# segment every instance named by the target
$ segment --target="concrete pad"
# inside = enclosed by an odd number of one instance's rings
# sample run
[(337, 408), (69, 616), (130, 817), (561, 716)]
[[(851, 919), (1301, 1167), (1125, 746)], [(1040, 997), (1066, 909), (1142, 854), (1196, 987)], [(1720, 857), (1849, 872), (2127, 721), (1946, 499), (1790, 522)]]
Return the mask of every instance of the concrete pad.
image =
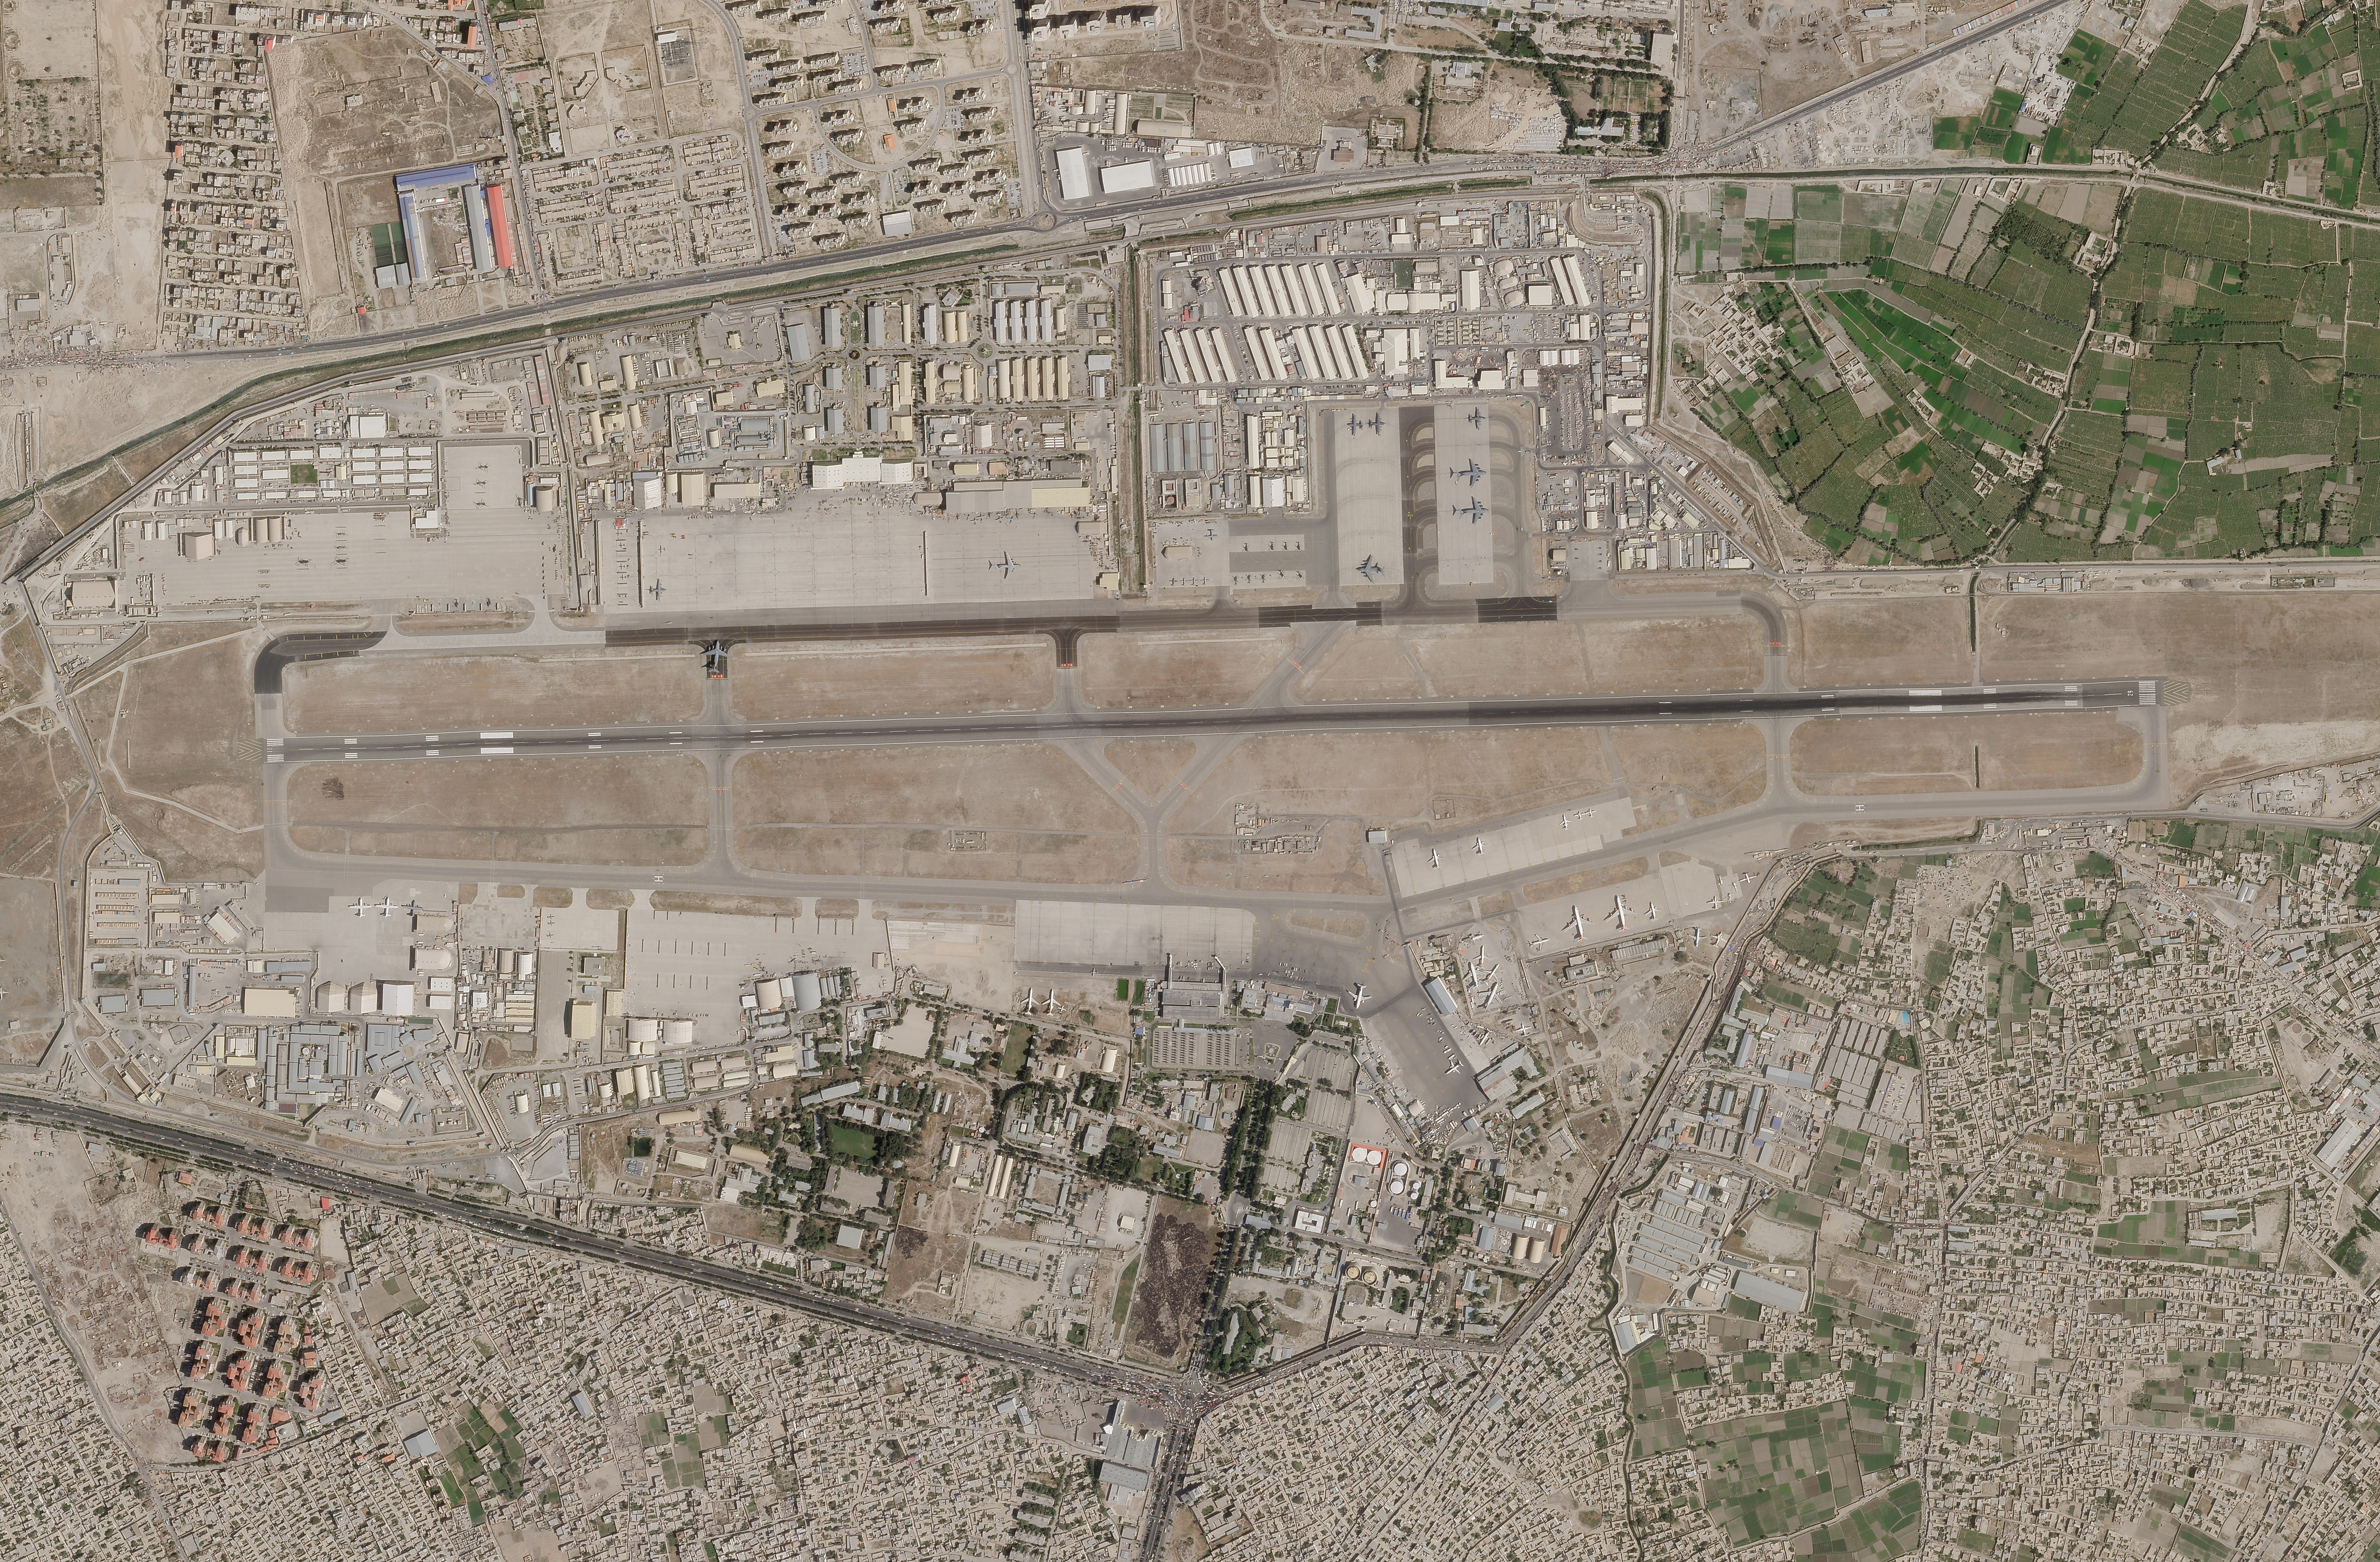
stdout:
[(1442, 586), (1485, 586), (1495, 584), (1495, 517), (1493, 506), (1491, 407), (1484, 401), (1465, 401), (1440, 405), (1434, 418), (1438, 539), (1438, 581)]
[[(1398, 415), (1368, 403), (1360, 405), (1321, 404), (1315, 408), (1316, 426), (1326, 433), (1331, 474), (1329, 509), (1337, 548), (1336, 584), (1342, 588), (1402, 586), (1406, 579), (1402, 545), (1404, 503)], [(1375, 566), (1368, 578), (1361, 569), (1367, 560)]]
[(1097, 594), (1095, 556), (1075, 530), (1075, 512), (1054, 510), (966, 517), (930, 517), (905, 495), (812, 500), (796, 509), (754, 515), (657, 511), (598, 525), (601, 577), (614, 594), (633, 575), (638, 601), (613, 600), (613, 608), (669, 609), (686, 599), (710, 611), (1089, 600)]
[[(1740, 896), (1741, 887), (1733, 876), (1723, 878), (1711, 865), (1690, 859), (1664, 866), (1633, 878), (1524, 907), (1519, 916), (1519, 936), (1527, 939), (1548, 939), (1551, 950), (1600, 945), (1656, 934), (1731, 903)], [(1625, 903), (1624, 925), (1619, 910)]]
[(184, 559), (176, 537), (144, 539), (131, 534), (123, 544), (125, 573), (154, 575), (155, 601), (164, 608), (247, 599), (268, 604), (347, 602), (419, 598), (445, 599), (543, 598), (549, 579), (558, 584), (562, 531), (552, 516), (530, 511), (474, 510), (450, 515), (442, 533), (416, 534), (408, 509), (400, 504), (378, 511), (286, 510), (289, 536), (274, 542), (220, 543), (212, 559)]
[(1410, 897), (1430, 896), (1464, 885), (1537, 868), (1597, 851), (1635, 826), (1637, 816), (1628, 797), (1623, 794), (1551, 812), (1494, 829), (1450, 836), (1404, 840), (1393, 844), (1389, 860), (1401, 892)]
[(1232, 908), (1189, 905), (1121, 904), (1055, 901), (1021, 901), (1016, 903), (1016, 961), (1019, 965), (1090, 966), (1151, 970), (1161, 968), (1167, 954), (1184, 962), (1220, 961), (1226, 967), (1245, 970), (1251, 963), (1256, 922), (1252, 913)]

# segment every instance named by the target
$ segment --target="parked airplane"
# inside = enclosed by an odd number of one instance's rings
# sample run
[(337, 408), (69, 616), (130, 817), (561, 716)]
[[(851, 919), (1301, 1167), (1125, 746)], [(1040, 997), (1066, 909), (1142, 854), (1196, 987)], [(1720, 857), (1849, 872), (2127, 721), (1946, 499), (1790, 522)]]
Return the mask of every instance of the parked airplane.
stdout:
[(1487, 513), (1486, 507), (1475, 498), (1470, 505), (1463, 507), (1457, 507), (1453, 513), (1460, 515), (1467, 515), (1474, 525)]
[(657, 579), (649, 587), (649, 593), (656, 601), (662, 598), (664, 588), (662, 582)]
[(1376, 582), (1381, 575), (1385, 573), (1385, 567), (1378, 563), (1373, 555), (1367, 554), (1357, 567), (1359, 574), (1368, 581)]
[(1354, 1008), (1359, 1009), (1368, 1000), (1368, 988), (1363, 984), (1357, 983), (1349, 990), (1349, 996)]
[(1475, 854), (1484, 854), (1484, 837), (1475, 837), (1475, 844), (1474, 849)]
[(1004, 579), (1010, 576), (1020, 565), (1005, 550), (1001, 560), (990, 562), (989, 568), (1001, 572)]
[(1467, 419), (1474, 428), (1481, 427), (1485, 420), (1484, 409), (1475, 408), (1469, 415)]
[(1486, 1008), (1494, 1008), (1500, 991), (1500, 981), (1490, 983), (1488, 993), (1481, 1005)]
[(1629, 913), (1625, 902), (1624, 895), (1616, 897), (1615, 912), (1612, 918), (1607, 918), (1607, 921), (1616, 919), (1620, 926), (1624, 929), (1626, 926)]
[(1366, 426), (1371, 432), (1381, 432), (1384, 428), (1384, 418), (1377, 411)]
[(1574, 938), (1583, 941), (1585, 934), (1583, 914), (1578, 906), (1574, 902), (1572, 918), (1569, 928)]
[(1487, 474), (1478, 465), (1475, 459), (1463, 468), (1450, 468), (1450, 477), (1466, 478), (1471, 487), (1475, 487), (1477, 481)]

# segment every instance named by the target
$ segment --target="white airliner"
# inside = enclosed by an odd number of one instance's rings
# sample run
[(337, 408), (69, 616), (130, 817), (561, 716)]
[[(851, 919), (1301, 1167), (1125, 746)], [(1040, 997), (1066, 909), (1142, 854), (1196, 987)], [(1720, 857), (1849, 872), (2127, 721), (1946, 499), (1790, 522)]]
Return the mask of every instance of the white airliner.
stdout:
[(1350, 989), (1349, 996), (1354, 1008), (1360, 1009), (1368, 999), (1368, 991), (1365, 984), (1357, 983)]

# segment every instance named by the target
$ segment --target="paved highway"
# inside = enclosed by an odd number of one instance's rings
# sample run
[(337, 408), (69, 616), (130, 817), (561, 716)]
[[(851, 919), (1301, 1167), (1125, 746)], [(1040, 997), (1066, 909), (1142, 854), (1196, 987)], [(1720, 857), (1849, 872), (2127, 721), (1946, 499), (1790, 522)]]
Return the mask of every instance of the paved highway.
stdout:
[(2038, 0), (2007, 17), (1933, 46), (1904, 60), (1862, 77), (1712, 143), (1681, 150), (1690, 156), (1708, 156), (1731, 149), (1760, 136), (1823, 112), (1845, 101), (1930, 66), (1951, 53), (1974, 45), (2058, 8), (2065, 0)]
[(1338, 1338), (1319, 1348), (1244, 1375), (1212, 1399), (1216, 1403), (1248, 1396), (1365, 1348), (1392, 1348), (1421, 1351), (1501, 1355), (1529, 1331), (1595, 1251), (1627, 1181), (1637, 1168), (1683, 1073), (1681, 1063), (1699, 1051), (1740, 978), (1751, 941), (1765, 930), (1807, 872), (1832, 854), (1823, 848), (1775, 860), (1755, 894), (1687, 1023), (1677, 1031), (1645, 1102), (1618, 1149), (1609, 1156), (1574, 1228), (1561, 1263), (1490, 1341), (1357, 1333)]
[(16, 1093), (0, 1093), (0, 1118), (82, 1132), (123, 1145), (221, 1164), (352, 1198), (370, 1199), (419, 1215), (455, 1222), (489, 1235), (694, 1284), (834, 1323), (880, 1330), (1056, 1374), (1120, 1394), (1162, 1399), (1172, 1386), (1171, 1379), (823, 1292), (795, 1282), (650, 1247), (551, 1221), (437, 1195), (332, 1167), (305, 1156), (249, 1145), (92, 1106)]
[(1492, 701), (1425, 700), (1165, 711), (1086, 711), (901, 718), (875, 720), (549, 728), (285, 737), (269, 740), (267, 758), (276, 762), (403, 760), (743, 749), (748, 747), (833, 747), (893, 744), (971, 743), (1365, 730), (1434, 730), (1710, 721), (1787, 717), (1909, 715), (2117, 708), (2155, 704), (2155, 684), (2131, 679), (2061, 684)]

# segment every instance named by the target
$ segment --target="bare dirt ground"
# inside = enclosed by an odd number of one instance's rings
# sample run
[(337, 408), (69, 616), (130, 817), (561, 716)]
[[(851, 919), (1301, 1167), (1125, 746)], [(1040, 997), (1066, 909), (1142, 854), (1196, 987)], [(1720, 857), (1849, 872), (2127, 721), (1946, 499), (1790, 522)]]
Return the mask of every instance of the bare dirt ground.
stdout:
[[(176, 1358), (162, 1313), (167, 1301), (179, 1302), (173, 1289), (152, 1289), (135, 1263), (134, 1226), (152, 1214), (135, 1190), (155, 1186), (139, 1175), (130, 1185), (118, 1182), (112, 1151), (91, 1159), (79, 1137), (12, 1127), (0, 1131), (0, 1205), (15, 1233), (0, 1240), (21, 1243), (57, 1321), (95, 1381), (104, 1413), (137, 1458), (159, 1461), (180, 1459), (178, 1435), (166, 1419), (168, 1392), (180, 1381)], [(61, 1362), (62, 1391), (72, 1391), (72, 1367)], [(40, 1326), (35, 1320), (16, 1319), (17, 1327)]]
[(2380, 655), (2380, 616), (2358, 595), (2320, 591), (2288, 593), (2190, 592), (2082, 593), (1985, 599), (1981, 623), (1985, 678), (1992, 681), (2092, 677), (2166, 677), (2188, 684), (2190, 698), (2168, 715), (2172, 796), (2178, 805), (2210, 784), (2278, 765), (2313, 763), (2380, 750), (2380, 689), (2369, 673)]
[(731, 700), (735, 716), (751, 721), (839, 717), (874, 717), (940, 712), (993, 712), (1039, 709), (1054, 697), (1056, 671), (1053, 648), (1046, 636), (923, 642), (738, 647), (731, 667)]
[(1560, 121), (1562, 109), (1555, 94), (1539, 72), (1528, 67), (1498, 64), (1488, 66), (1479, 96), (1470, 101), (1439, 100), (1432, 109), (1428, 135), (1433, 149), (1452, 151), (1488, 151), (1506, 150), (1515, 132), (1530, 121), (1550, 115)]
[(1155, 799), (1188, 762), (1196, 745), (1187, 739), (1117, 739), (1105, 744), (1102, 756), (1146, 797)]
[(1107, 708), (1132, 708), (1230, 705), (1247, 698), (1294, 648), (1295, 632), (1285, 629), (1247, 632), (1212, 631), (1085, 636), (1078, 650), (1080, 687), (1086, 700)]
[(1614, 693), (1742, 690), (1757, 687), (1762, 676), (1766, 645), (1757, 622), (1747, 613), (1632, 620), (1590, 620), (1581, 623), (1589, 666), (1595, 676), (1593, 691)]
[(389, 27), (302, 34), (267, 56), (287, 181), (285, 192), (297, 231), (298, 265), (312, 331), (351, 329), (354, 301), (370, 297), (370, 249), (358, 248), (362, 228), (397, 220), (395, 195), (384, 176), (404, 170), (442, 166), (502, 151), (502, 112), (488, 95), (458, 90), (454, 76), (404, 28)]
[(116, 811), (146, 849), (156, 854), (170, 878), (203, 880), (250, 877), (262, 869), (261, 752), (256, 734), (249, 672), (259, 636), (224, 633), (218, 624), (150, 630), (134, 645), (131, 659), (89, 684), (74, 697), (87, 734), (108, 769), (103, 780)]
[(1217, 767), (1175, 815), (1175, 828), (1191, 834), (1232, 834), (1234, 805), (1246, 802), (1270, 817), (1330, 816), (1392, 829), (1421, 825), (1443, 828), (1548, 801), (1606, 789), (1610, 785), (1601, 732), (1590, 728), (1430, 733), (1376, 733), (1259, 736), (1242, 742)]
[(1196, 1334), (1201, 1304), (1213, 1263), (1213, 1230), (1202, 1210), (1172, 1198), (1161, 1198), (1157, 1202), (1133, 1295), (1128, 1329), (1128, 1348), (1163, 1364), (1178, 1367), (1184, 1363)]
[(962, 1274), (968, 1258), (969, 1240), (982, 1199), (980, 1193), (938, 1189), (915, 1192), (905, 1204), (901, 1222), (893, 1230), (887, 1248), (886, 1302), (905, 1302), (930, 1315), (949, 1316), (952, 1302), (937, 1294), (944, 1276)]
[(1747, 614), (1528, 624), (1358, 628), (1343, 632), (1296, 685), (1299, 696), (1318, 701), (1404, 697), (1550, 697), (1597, 693), (1658, 693), (1755, 688), (1762, 676), (1764, 650), (1756, 623)]
[(379, 765), (301, 767), (287, 781), (292, 841), (303, 849), (321, 852), (469, 860), (599, 863), (629, 866), (686, 866), (701, 860), (708, 848), (708, 782), (701, 762), (688, 757), (644, 756), (393, 762)]
[(773, 872), (1063, 882), (1114, 882), (1129, 876), (1139, 856), (1139, 828), (1062, 749), (1042, 744), (762, 752), (743, 757), (733, 773), (735, 854), (746, 866)]
[[(1355, 50), (1290, 41), (1272, 29), (1257, 0), (1191, 0), (1182, 8), (1181, 48), (1076, 44), (1047, 66), (1050, 85), (1196, 93), (1196, 133), (1202, 137), (1311, 147), (1328, 124), (1363, 125), (1376, 108), (1385, 116), (1407, 116), (1407, 94), (1421, 84), (1415, 56), (1387, 54), (1377, 77), (1361, 68)], [(1173, 28), (1158, 29), (1161, 42), (1170, 43)]]
[(12, 712), (0, 720), (0, 874), (46, 876), (55, 871), (57, 845), (74, 806), (89, 787), (89, 777), (67, 731), (48, 711), (36, 708), (16, 708), (36, 698), (42, 689), (45, 667), (32, 618), (20, 614), (0, 636), (0, 707)]
[(1819, 719), (1796, 726), (1790, 744), (1794, 784), (1812, 795), (2022, 790), (2119, 784), (2138, 776), (2145, 751), (2141, 732), (2120, 720), (2116, 711), (2092, 711), (1965, 716)]
[(1623, 726), (1608, 729), (1612, 759), (1642, 807), (1646, 800), (1672, 796), (1690, 817), (1698, 817), (1756, 801), (1765, 788), (1767, 766), (1766, 740), (1758, 729), (1747, 721)]
[(1363, 826), (1353, 820), (1336, 820), (1322, 827), (1316, 849), (1305, 852), (1254, 852), (1233, 836), (1170, 837), (1165, 846), (1167, 875), (1179, 884), (1203, 890), (1258, 891), (1265, 890), (1312, 894), (1366, 894), (1378, 892), (1381, 886), (1376, 868), (1379, 852), (1365, 849)]
[(73, 809), (90, 785), (79, 757), (63, 725), (41, 710), (32, 710), (0, 720), (0, 873), (48, 875), (55, 870), (58, 842)]
[(1651, 870), (1647, 859), (1636, 858), (1624, 862), (1585, 869), (1556, 878), (1543, 880), (1524, 886), (1521, 891), (1523, 900), (1530, 903), (1577, 896), (1590, 891), (1645, 876)]
[(291, 732), (335, 733), (434, 731), (443, 727), (549, 726), (565, 718), (574, 723), (652, 723), (693, 719), (702, 712), (705, 681), (699, 659), (687, 650), (623, 652), (590, 649), (500, 655), (362, 657), (298, 664), (284, 673), (283, 721)]
[(1954, 839), (1971, 833), (1976, 822), (1971, 816), (1870, 822), (1834, 820), (1810, 820), (1796, 826), (1789, 839), (1789, 847), (1796, 849), (1826, 842), (1847, 841), (1878, 843), (1913, 843)]
[[(796, 897), (750, 896), (665, 890), (651, 891), (649, 903), (655, 911), (690, 911), (726, 914), (799, 917), (803, 913), (804, 902)], [(589, 893), (589, 903), (594, 905), (600, 890)]]
[(1963, 684), (1970, 680), (1974, 661), (1969, 647), (1967, 602), (1961, 595), (1888, 599), (1821, 601), (1791, 611), (1788, 619), (1788, 677), (1796, 687), (1812, 689)]
[(59, 974), (57, 897), (53, 879), (0, 878), (0, 1062), (23, 1063), (36, 1059), (65, 1011)]

